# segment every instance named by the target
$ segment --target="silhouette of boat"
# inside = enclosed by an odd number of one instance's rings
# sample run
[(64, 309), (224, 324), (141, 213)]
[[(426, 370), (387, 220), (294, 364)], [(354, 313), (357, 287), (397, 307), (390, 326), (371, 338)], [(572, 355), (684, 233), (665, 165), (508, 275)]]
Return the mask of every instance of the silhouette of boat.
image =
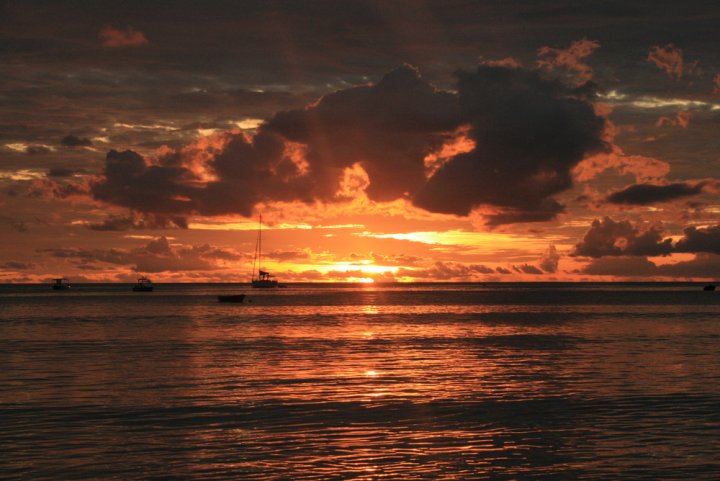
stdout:
[(68, 279), (64, 278), (57, 278), (52, 280), (55, 282), (52, 285), (52, 289), (55, 290), (65, 290), (70, 289), (71, 285)]
[(218, 301), (221, 302), (232, 302), (239, 303), (243, 302), (246, 296), (245, 294), (238, 294), (236, 295), (218, 295)]
[(709, 284), (705, 286), (704, 286), (703, 290), (706, 291), (714, 291), (716, 288), (717, 287), (713, 284)]
[[(278, 281), (268, 272), (262, 269), (261, 261), (262, 245), (262, 215), (260, 215), (259, 220), (258, 231), (254, 256), (253, 265), (253, 270), (251, 278), (251, 284), (253, 288), (274, 288), (279, 287)], [(257, 265), (258, 278), (255, 277), (256, 267)]]
[(154, 286), (152, 282), (149, 278), (145, 277), (140, 277), (142, 278), (138, 278), (137, 283), (133, 286), (132, 290), (136, 292), (150, 292), (154, 290)]

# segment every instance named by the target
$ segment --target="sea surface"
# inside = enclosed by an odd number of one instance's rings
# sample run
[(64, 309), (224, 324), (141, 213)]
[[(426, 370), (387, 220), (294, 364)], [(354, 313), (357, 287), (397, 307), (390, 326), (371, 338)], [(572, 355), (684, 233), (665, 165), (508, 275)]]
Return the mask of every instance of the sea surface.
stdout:
[[(5, 480), (346, 480), (720, 480), (720, 292), (703, 292), (699, 284), (497, 284), (291, 285), (283, 289), (259, 290), (240, 285), (160, 284), (153, 293), (131, 293), (129, 285), (75, 285), (66, 293), (37, 285), (0, 285), (0, 479)], [(217, 303), (217, 294), (248, 293), (244, 304)]]

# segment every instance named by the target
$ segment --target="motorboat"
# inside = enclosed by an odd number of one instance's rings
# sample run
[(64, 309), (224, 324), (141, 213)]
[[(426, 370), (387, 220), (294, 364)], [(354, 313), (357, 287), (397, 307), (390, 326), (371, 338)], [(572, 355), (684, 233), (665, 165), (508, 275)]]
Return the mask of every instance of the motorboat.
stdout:
[(136, 292), (150, 292), (154, 290), (154, 285), (150, 279), (146, 277), (142, 277), (137, 279), (137, 283), (133, 286), (132, 290)]
[(71, 285), (68, 279), (64, 278), (57, 278), (52, 280), (55, 282), (52, 285), (52, 289), (55, 290), (65, 290), (70, 289)]

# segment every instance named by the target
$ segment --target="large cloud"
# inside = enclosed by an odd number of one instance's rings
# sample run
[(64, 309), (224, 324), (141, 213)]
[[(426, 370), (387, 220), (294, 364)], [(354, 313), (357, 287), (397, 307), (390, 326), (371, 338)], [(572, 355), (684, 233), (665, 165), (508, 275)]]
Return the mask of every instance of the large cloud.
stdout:
[(458, 127), (460, 120), (456, 97), (449, 93), (437, 91), (411, 67), (405, 66), (388, 73), (377, 85), (351, 88), (325, 96), (316, 104), (306, 109), (281, 112), (268, 122), (267, 129), (281, 134), (291, 141), (307, 145), (307, 157), (311, 171), (321, 183), (318, 194), (327, 198), (337, 190), (337, 181), (343, 169), (359, 163), (369, 176), (368, 196), (374, 200), (393, 200), (418, 190), (425, 181), (424, 157), (431, 151), (442, 145), (446, 134)]
[(610, 256), (651, 256), (668, 255), (674, 253), (709, 253), (720, 254), (720, 226), (711, 226), (703, 228), (691, 227), (684, 228), (684, 235), (675, 241), (670, 237), (664, 237), (662, 228), (656, 224), (642, 230), (627, 221), (615, 221), (608, 217), (602, 220), (595, 220), (581, 242), (577, 244), (571, 255), (598, 258)]
[(598, 220), (593, 221), (592, 225), (585, 235), (582, 241), (576, 245), (572, 255), (598, 258), (606, 256), (645, 256), (668, 255), (672, 250), (672, 239), (662, 239), (662, 230), (657, 226), (652, 226), (643, 232), (628, 221), (621, 221), (617, 222), (606, 216), (602, 221)]
[(557, 81), (544, 79), (535, 71), (480, 66), (475, 73), (459, 72), (459, 98), (464, 120), (471, 125), (469, 133), (477, 147), (470, 152), (458, 155), (442, 166), (415, 197), (415, 204), (432, 211), (466, 215), (475, 207), (485, 205), (501, 207), (503, 212), (490, 220), (490, 224), (530, 220), (549, 220), (563, 209), (551, 196), (569, 188), (572, 183), (571, 170), (589, 153), (598, 151), (606, 147), (601, 139), (604, 120), (596, 115), (590, 102), (591, 89), (570, 88)]
[(697, 255), (692, 259), (675, 263), (658, 265), (643, 257), (610, 257), (595, 259), (578, 272), (585, 274), (594, 275), (630, 277), (648, 277), (695, 278), (716, 279), (720, 266), (720, 255), (702, 253)]
[[(201, 147), (191, 146), (149, 160), (132, 151), (108, 153), (103, 178), (92, 186), (95, 198), (140, 212), (167, 215), (209, 215), (232, 214), (251, 215), (255, 204), (265, 201), (340, 201), (339, 188), (347, 171), (360, 169), (367, 177), (366, 195), (373, 201), (389, 201), (404, 197), (428, 211), (466, 215), (479, 206), (490, 209), (490, 224), (549, 220), (564, 209), (552, 196), (572, 186), (571, 170), (586, 154), (606, 147), (601, 139), (604, 120), (595, 114), (590, 101), (593, 93), (590, 87), (575, 88), (544, 78), (536, 71), (487, 66), (458, 74), (458, 95), (437, 90), (408, 65), (391, 71), (377, 84), (350, 88), (329, 94), (304, 109), (281, 111), (264, 123), (252, 138), (240, 133), (223, 133)], [(457, 142), (458, 128), (467, 134), (470, 148), (445, 160), (433, 174), (424, 161), (448, 142)]]
[(701, 252), (720, 254), (720, 225), (703, 228), (697, 228), (693, 226), (684, 229), (684, 236), (676, 242), (675, 249), (676, 252), (688, 252), (692, 253)]

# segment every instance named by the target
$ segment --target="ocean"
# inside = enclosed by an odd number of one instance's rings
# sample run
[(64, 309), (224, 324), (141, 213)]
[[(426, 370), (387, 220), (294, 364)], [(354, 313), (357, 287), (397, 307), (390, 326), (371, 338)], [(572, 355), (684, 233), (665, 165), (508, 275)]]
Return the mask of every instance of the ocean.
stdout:
[[(283, 289), (260, 290), (231, 284), (158, 284), (154, 293), (133, 293), (128, 285), (76, 285), (64, 292), (37, 285), (0, 285), (0, 479), (7, 480), (576, 480), (720, 480), (720, 292), (703, 292), (700, 284), (517, 284), (290, 285)], [(217, 294), (248, 293), (246, 304), (217, 303)]]

